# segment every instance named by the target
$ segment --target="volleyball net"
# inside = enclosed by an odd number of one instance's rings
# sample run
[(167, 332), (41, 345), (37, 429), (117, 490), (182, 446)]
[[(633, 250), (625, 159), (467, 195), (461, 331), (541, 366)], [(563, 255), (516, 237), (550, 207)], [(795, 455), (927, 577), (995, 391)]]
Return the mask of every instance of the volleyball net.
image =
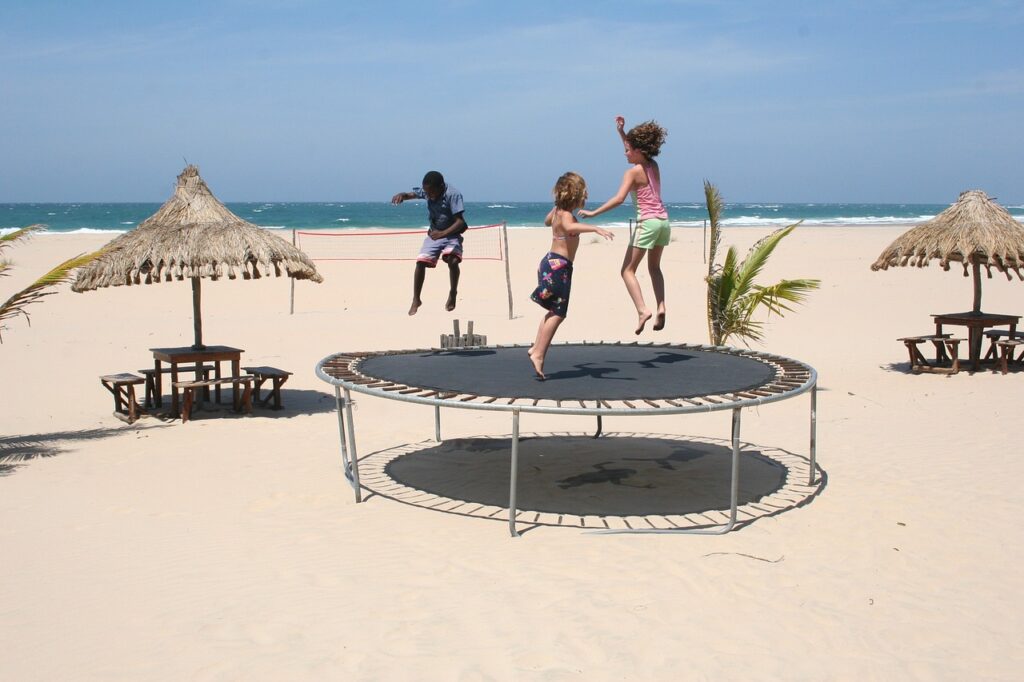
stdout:
[[(420, 248), (426, 235), (426, 229), (410, 231), (396, 230), (361, 231), (315, 231), (293, 230), (293, 243), (313, 261), (416, 261), (420, 252)], [(504, 262), (504, 267), (509, 309), (509, 319), (513, 319), (513, 300), (511, 288), (508, 252), (507, 223), (501, 223), (469, 227), (463, 234), (463, 261), (489, 261)], [(291, 307), (294, 313), (294, 296)]]

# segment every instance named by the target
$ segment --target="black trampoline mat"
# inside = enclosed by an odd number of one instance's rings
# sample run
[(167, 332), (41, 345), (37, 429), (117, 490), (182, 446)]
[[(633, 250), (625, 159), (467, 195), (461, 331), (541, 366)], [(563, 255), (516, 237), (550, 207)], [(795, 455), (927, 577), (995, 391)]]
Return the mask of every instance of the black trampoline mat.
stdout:
[(357, 369), (366, 376), (406, 385), (440, 391), (498, 397), (551, 400), (627, 400), (688, 398), (727, 394), (756, 388), (774, 379), (777, 371), (769, 363), (727, 352), (681, 348), (626, 345), (602, 345), (565, 344), (551, 346), (545, 362), (546, 381), (537, 380), (525, 347), (399, 353), (369, 357)]
[[(698, 513), (728, 507), (731, 477), (731, 448), (726, 444), (651, 437), (601, 438), (572, 436), (564, 437), (524, 438), (520, 441), (519, 464), (518, 509), (567, 514), (639, 516), (654, 514), (668, 515)], [(394, 481), (408, 487), (447, 498), (497, 507), (509, 506), (509, 438), (490, 439), (455, 439), (393, 459), (385, 467), (386, 474)], [(753, 503), (780, 490), (788, 480), (786, 466), (749, 447), (739, 457), (738, 505)]]

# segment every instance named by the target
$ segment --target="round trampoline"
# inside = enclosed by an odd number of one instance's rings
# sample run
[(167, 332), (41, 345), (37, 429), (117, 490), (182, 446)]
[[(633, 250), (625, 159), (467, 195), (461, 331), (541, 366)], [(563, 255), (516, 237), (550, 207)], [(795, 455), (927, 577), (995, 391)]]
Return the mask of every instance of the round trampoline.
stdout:
[(521, 412), (596, 415), (600, 436), (602, 416), (669, 414), (733, 410), (732, 510), (727, 524), (703, 532), (725, 533), (735, 525), (740, 415), (742, 408), (788, 399), (809, 391), (811, 395), (810, 477), (812, 485), (815, 473), (816, 373), (812, 367), (796, 360), (762, 352), (724, 347), (682, 344), (565, 343), (552, 345), (545, 364), (547, 380), (536, 379), (523, 344), (459, 348), (337, 353), (318, 362), (316, 375), (335, 387), (344, 471), (361, 502), (350, 392), (435, 406), (435, 438), (440, 441), (440, 407), (511, 412), (513, 417), (509, 498), (509, 529), (516, 537), (516, 482), (519, 422)]

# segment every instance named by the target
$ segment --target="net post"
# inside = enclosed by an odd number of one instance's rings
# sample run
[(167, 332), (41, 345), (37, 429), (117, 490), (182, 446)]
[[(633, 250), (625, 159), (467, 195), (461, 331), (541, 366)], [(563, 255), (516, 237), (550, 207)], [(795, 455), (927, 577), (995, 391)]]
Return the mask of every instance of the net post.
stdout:
[(703, 250), (702, 248), (703, 256), (703, 262), (707, 263), (708, 250), (707, 247), (707, 221), (705, 218), (703, 221)]
[[(290, 283), (290, 315), (294, 315), (295, 289), (295, 277), (289, 277)], [(297, 243), (296, 241), (297, 237), (296, 230), (292, 229), (292, 245), (297, 248)]]
[(504, 247), (503, 259), (504, 261), (509, 311), (509, 320), (512, 320), (514, 316), (513, 311), (513, 297), (511, 288), (509, 254), (509, 250), (507, 232), (507, 221), (503, 221), (501, 225), (501, 231)]

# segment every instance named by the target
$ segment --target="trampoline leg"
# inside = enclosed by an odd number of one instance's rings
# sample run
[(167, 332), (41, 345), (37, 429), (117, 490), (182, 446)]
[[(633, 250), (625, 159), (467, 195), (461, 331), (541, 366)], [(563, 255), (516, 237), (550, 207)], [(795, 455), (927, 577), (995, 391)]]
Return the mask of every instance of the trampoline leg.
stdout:
[(602, 432), (602, 416), (597, 414), (597, 430), (593, 437), (595, 439), (601, 436)]
[(362, 501), (355, 436), (354, 431), (354, 422), (352, 414), (352, 402), (349, 389), (345, 388), (344, 393), (345, 419), (347, 423), (348, 437), (348, 448), (352, 476), (350, 480), (354, 489), (357, 503)]
[(437, 442), (441, 442), (440, 419), (440, 406), (435, 404), (435, 439)]
[(741, 408), (734, 408), (732, 419), (732, 443), (731, 481), (730, 500), (730, 519), (727, 525), (718, 532), (725, 533), (732, 529), (737, 519), (738, 495), (739, 461), (739, 445)]
[(814, 485), (816, 478), (816, 397), (817, 387), (815, 383), (811, 390), (810, 405), (810, 456), (809, 485)]
[(517, 503), (517, 482), (518, 460), (519, 432), (519, 410), (513, 410), (513, 421), (511, 451), (509, 505), (509, 529), (512, 537), (518, 537), (520, 536), (516, 529)]
[(349, 455), (346, 440), (346, 428), (345, 424), (347, 397), (342, 399), (340, 387), (335, 386), (335, 390), (336, 404), (338, 416), (338, 424), (340, 439), (340, 445), (344, 476), (353, 486), (357, 503), (361, 501), (361, 495), (358, 485), (353, 483), (353, 467), (352, 460)]

